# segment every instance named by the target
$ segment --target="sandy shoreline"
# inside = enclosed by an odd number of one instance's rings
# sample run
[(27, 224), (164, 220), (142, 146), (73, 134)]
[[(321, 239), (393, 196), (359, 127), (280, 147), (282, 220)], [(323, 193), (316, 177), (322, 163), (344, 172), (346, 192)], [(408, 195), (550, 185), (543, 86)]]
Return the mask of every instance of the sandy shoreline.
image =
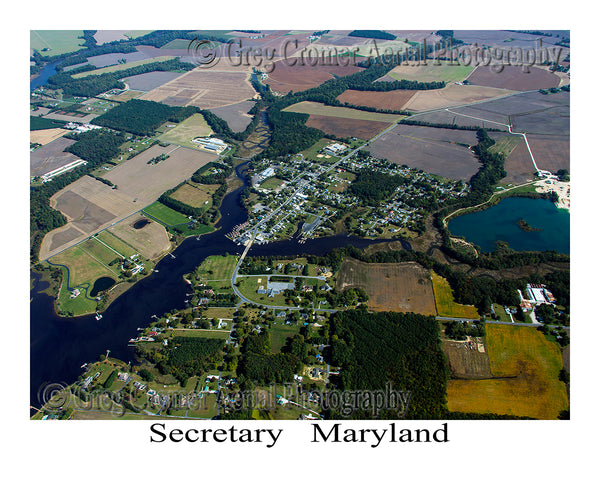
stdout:
[(555, 192), (558, 196), (558, 201), (554, 204), (559, 208), (567, 209), (570, 214), (570, 182), (564, 182), (556, 180), (550, 180), (544, 179), (534, 184), (536, 187), (536, 191), (540, 193), (546, 193)]

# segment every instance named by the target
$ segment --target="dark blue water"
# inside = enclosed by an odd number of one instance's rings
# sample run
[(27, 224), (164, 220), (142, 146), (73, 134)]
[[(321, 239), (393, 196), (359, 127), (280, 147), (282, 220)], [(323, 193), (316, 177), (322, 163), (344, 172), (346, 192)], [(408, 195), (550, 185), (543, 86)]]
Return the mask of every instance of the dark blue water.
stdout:
[[(497, 241), (507, 242), (510, 248), (517, 251), (538, 251), (555, 250), (561, 253), (570, 253), (570, 215), (567, 210), (557, 208), (552, 201), (548, 200), (517, 197), (511, 197), (502, 200), (497, 204), (485, 210), (460, 216), (449, 221), (448, 227), (453, 236), (463, 236), (468, 241), (481, 247), (483, 251), (490, 252), (495, 250)], [(524, 219), (530, 226), (542, 230), (533, 232), (521, 229), (518, 224), (520, 219)]]
[[(127, 361), (135, 361), (133, 348), (127, 346), (128, 340), (137, 336), (137, 328), (147, 326), (152, 320), (153, 315), (159, 316), (168, 311), (185, 307), (186, 294), (191, 292), (189, 285), (182, 279), (183, 274), (190, 272), (210, 255), (241, 254), (244, 248), (237, 245), (224, 236), (235, 226), (247, 220), (247, 214), (240, 206), (240, 195), (248, 180), (243, 176), (245, 185), (225, 197), (220, 209), (222, 216), (217, 226), (219, 230), (204, 236), (186, 239), (173, 253), (175, 257), (167, 256), (159, 262), (154, 273), (137, 283), (112, 303), (98, 322), (93, 315), (74, 318), (62, 318), (55, 314), (53, 305), (54, 299), (39, 292), (47, 286), (37, 281), (31, 293), (30, 313), (31, 317), (30, 351), (31, 369), (30, 402), (34, 406), (40, 406), (38, 391), (42, 384), (55, 382), (72, 383), (82, 373), (81, 364), (94, 361), (109, 348), (110, 356)], [(302, 244), (294, 240), (252, 246), (249, 256), (268, 255), (324, 254), (333, 249), (347, 245), (363, 248), (378, 242), (340, 235), (332, 237), (309, 240)], [(241, 176), (241, 166), (235, 170)], [(32, 272), (35, 279), (40, 276)], [(405, 247), (410, 248), (407, 241)]]
[(30, 81), (30, 90), (32, 91), (41, 86), (45, 85), (49, 77), (57, 73), (55, 69), (56, 65), (61, 61), (55, 61), (57, 62), (50, 63), (44, 66), (41, 70), (39, 75)]

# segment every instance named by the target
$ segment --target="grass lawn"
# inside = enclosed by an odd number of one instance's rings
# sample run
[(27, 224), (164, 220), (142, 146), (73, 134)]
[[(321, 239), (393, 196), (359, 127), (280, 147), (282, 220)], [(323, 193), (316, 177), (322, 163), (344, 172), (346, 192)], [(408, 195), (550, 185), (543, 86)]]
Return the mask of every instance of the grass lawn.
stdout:
[(150, 63), (166, 61), (176, 57), (170, 56), (162, 56), (158, 57), (152, 58), (119, 64), (105, 67), (94, 70), (89, 71), (80, 73), (73, 75), (73, 78), (82, 78), (91, 75), (101, 75), (101, 74), (124, 70), (138, 66)]
[(271, 177), (269, 178), (268, 178), (260, 184), (260, 188), (270, 190), (274, 190), (282, 184), (285, 181), (276, 177)]
[[(30, 30), (30, 47), (38, 51), (44, 55), (59, 55), (65, 53), (73, 52), (83, 48), (84, 40), (78, 37), (83, 36), (83, 30)], [(49, 48), (47, 51), (41, 51), (45, 48)]]
[(229, 330), (227, 329), (214, 330), (192, 329), (184, 329), (178, 328), (174, 330), (174, 335), (184, 337), (207, 338), (215, 338), (222, 339), (226, 340), (229, 336)]
[(453, 380), (448, 383), (448, 408), (452, 411), (506, 414), (542, 419), (556, 419), (560, 412), (569, 408), (566, 385), (558, 380), (558, 374), (563, 365), (561, 352), (559, 347), (546, 339), (542, 333), (532, 328), (487, 324), (486, 329), (486, 340), (492, 374), (500, 378), (477, 380)]
[(273, 297), (270, 297), (266, 294), (258, 294), (257, 291), (260, 286), (266, 287), (267, 283), (267, 276), (261, 276), (259, 277), (246, 277), (238, 278), (239, 289), (242, 295), (251, 300), (260, 304), (279, 306), (288, 306), (284, 297), (283, 293), (278, 294)]
[(439, 316), (472, 319), (478, 319), (479, 315), (476, 308), (470, 305), (464, 305), (455, 303), (452, 290), (446, 279), (436, 274), (435, 272), (431, 272), (436, 305), (437, 311)]
[(285, 108), (283, 111), (287, 111), (294, 112), (345, 118), (373, 121), (393, 123), (405, 118), (405, 116), (370, 112), (344, 107), (338, 107), (330, 106), (315, 102), (307, 101), (303, 101)]
[(176, 125), (174, 128), (166, 128), (165, 133), (158, 137), (160, 141), (174, 144), (195, 149), (199, 149), (198, 144), (191, 142), (194, 138), (207, 136), (214, 132), (206, 122), (204, 118), (201, 114), (197, 113)]
[(171, 226), (183, 224), (189, 222), (189, 219), (184, 215), (168, 207), (157, 201), (156, 201), (144, 209), (143, 213), (152, 218), (167, 226)]
[(232, 307), (231, 308), (223, 307), (210, 307), (204, 311), (204, 315), (208, 318), (220, 318), (233, 319), (236, 309)]
[(238, 257), (234, 255), (229, 255), (227, 256), (211, 256), (205, 259), (202, 263), (196, 270), (195, 274), (200, 276), (202, 280), (230, 280), (238, 260)]
[(290, 338), (299, 332), (300, 328), (300, 324), (296, 325), (272, 324), (268, 330), (270, 338), (271, 348), (271, 353), (275, 354), (281, 352), (281, 348), (286, 344), (287, 338)]

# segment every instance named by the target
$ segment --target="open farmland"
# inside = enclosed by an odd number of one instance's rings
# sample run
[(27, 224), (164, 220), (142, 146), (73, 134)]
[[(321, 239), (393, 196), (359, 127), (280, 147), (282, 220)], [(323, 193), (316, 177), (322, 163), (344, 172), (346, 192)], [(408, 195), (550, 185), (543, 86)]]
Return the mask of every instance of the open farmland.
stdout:
[(560, 77), (545, 69), (534, 67), (529, 67), (529, 73), (524, 72), (523, 68), (519, 66), (504, 65), (502, 71), (498, 72), (498, 68), (494, 66), (479, 66), (475, 70), (469, 77), (469, 82), (474, 85), (522, 91), (534, 90), (542, 88), (547, 88), (558, 87), (560, 82)]
[(326, 81), (334, 78), (348, 75), (360, 71), (360, 67), (349, 65), (345, 67), (338, 65), (320, 65), (312, 66), (307, 63), (301, 66), (299, 58), (297, 64), (292, 66), (288, 65), (283, 61), (279, 61), (274, 64), (274, 70), (269, 74), (269, 78), (264, 82), (270, 85), (273, 90), (284, 94), (292, 91), (296, 92), (303, 91), (318, 86)]
[(337, 97), (339, 101), (352, 105), (365, 106), (383, 110), (392, 110), (399, 111), (403, 110), (406, 103), (415, 95), (416, 91), (412, 90), (398, 90), (386, 92), (367, 91), (347, 90)]
[(540, 111), (527, 114), (517, 115), (513, 117), (513, 123), (515, 131), (529, 134), (532, 133), (554, 135), (562, 135), (569, 134), (570, 128), (570, 106), (556, 106)]
[(122, 81), (128, 85), (132, 89), (147, 92), (159, 87), (173, 80), (182, 75), (182, 73), (176, 72), (158, 71), (154, 71), (128, 77), (122, 79)]
[(346, 258), (338, 274), (336, 288), (340, 290), (351, 287), (362, 287), (369, 296), (368, 306), (370, 310), (379, 311), (413, 312), (428, 315), (436, 315), (436, 310), (432, 284), (429, 272), (415, 262), (382, 264), (366, 263), (350, 258)]
[[(37, 50), (44, 55), (59, 55), (79, 50), (83, 48), (84, 41), (81, 37), (84, 35), (82, 30), (30, 30), (30, 48)], [(49, 49), (43, 52), (43, 49)]]
[(377, 81), (392, 81), (405, 79), (423, 82), (433, 82), (437, 81), (454, 82), (459, 82), (465, 79), (474, 69), (473, 67), (444, 61), (440, 61), (441, 65), (436, 65), (434, 61), (430, 61), (427, 65), (400, 65), (395, 67), (384, 77)]
[(335, 117), (312, 114), (306, 124), (307, 126), (316, 128), (327, 134), (334, 135), (341, 138), (354, 137), (364, 140), (372, 138), (390, 125), (389, 123), (354, 119), (346, 119), (342, 117)]
[(212, 196), (219, 187), (220, 186), (215, 184), (205, 185), (203, 184), (193, 185), (189, 183), (185, 183), (169, 196), (195, 208), (210, 208), (212, 205)]
[(248, 114), (249, 110), (255, 105), (255, 102), (247, 100), (238, 103), (216, 108), (211, 108), (210, 111), (227, 122), (232, 131), (236, 132), (240, 132), (244, 130), (252, 120), (252, 116)]
[(115, 41), (123, 40), (127, 40), (129, 38), (125, 34), (126, 30), (99, 30), (94, 34), (94, 38), (99, 46), (105, 43), (109, 43)]
[(448, 399), (448, 407), (450, 411), (503, 414), (529, 417), (540, 419), (556, 419), (561, 411), (568, 409), (568, 399), (565, 384), (559, 381), (558, 377), (562, 364), (561, 352), (557, 345), (548, 341), (542, 333), (532, 328), (487, 324), (486, 329), (486, 339), (492, 375), (498, 378), (475, 380), (450, 380), (447, 387)]
[(60, 128), (49, 128), (51, 129), (38, 130), (34, 130), (30, 131), (30, 143), (38, 143), (41, 145), (45, 145), (53, 141), (67, 133), (68, 131), (64, 129)]
[(80, 73), (73, 75), (73, 78), (83, 78), (90, 75), (101, 75), (106, 73), (110, 73), (124, 70), (149, 63), (165, 61), (175, 58), (171, 56), (164, 56), (155, 58), (138, 60), (136, 61), (124, 63), (108, 66), (94, 70), (89, 71)]
[(61, 136), (30, 153), (30, 176), (39, 176), (77, 160), (80, 158), (70, 153), (64, 151), (65, 148), (75, 143), (75, 140), (66, 139)]
[(355, 119), (382, 122), (387, 122), (388, 125), (398, 121), (405, 117), (401, 115), (377, 113), (375, 112), (368, 112), (345, 107), (340, 107), (330, 106), (315, 102), (307, 101), (303, 101), (285, 108), (283, 111), (302, 113), (335, 117), (339, 117), (347, 119)]
[(479, 315), (475, 307), (471, 305), (465, 305), (459, 304), (454, 301), (454, 297), (452, 289), (446, 279), (438, 275), (434, 272), (431, 272), (431, 276), (438, 315), (444, 317), (455, 317), (469, 319), (479, 319)]
[(207, 136), (214, 132), (206, 122), (202, 114), (197, 113), (189, 117), (183, 121), (175, 125), (174, 128), (167, 128), (164, 134), (159, 137), (159, 140), (163, 142), (170, 143), (194, 149), (198, 149), (200, 148), (198, 144), (191, 142), (194, 138)]
[(461, 85), (451, 84), (442, 89), (417, 91), (415, 95), (410, 99), (404, 107), (407, 110), (418, 112), (442, 108), (445, 108), (502, 97), (516, 92), (509, 90), (490, 87), (471, 85)]
[[(44, 238), (40, 251), (40, 259), (44, 259), (82, 240), (88, 236), (121, 220), (153, 202), (165, 191), (175, 186), (191, 176), (197, 169), (211, 160), (213, 155), (180, 147), (161, 147), (156, 145), (131, 159), (121, 164), (103, 176), (119, 187), (115, 189), (88, 176), (84, 176), (61, 190), (51, 197), (50, 203), (67, 217), (68, 223), (62, 227), (51, 231)], [(162, 154), (170, 155), (167, 160), (154, 164), (146, 163), (151, 159)]]
[(469, 114), (463, 113), (463, 109), (455, 108), (449, 109), (441, 110), (415, 116), (414, 121), (426, 122), (431, 124), (454, 125), (461, 127), (471, 127), (495, 129), (508, 131), (508, 127), (487, 119), (487, 115), (478, 115), (479, 111), (476, 114), (467, 116)]
[(491, 378), (491, 373), (489, 360), (483, 339), (474, 337), (469, 340), (462, 341), (444, 340), (442, 344), (443, 349), (448, 359), (451, 372), (452, 378), (474, 379), (479, 378)]
[(529, 144), (537, 164), (539, 168), (550, 171), (555, 172), (560, 169), (570, 169), (570, 137), (567, 135), (527, 135)]
[(256, 93), (249, 82), (249, 73), (239, 68), (232, 67), (230, 71), (218, 71), (199, 68), (192, 70), (161, 86), (145, 94), (142, 99), (161, 102), (173, 106), (183, 106), (192, 105), (201, 108), (214, 108), (241, 102), (253, 97)]
[(170, 250), (171, 244), (169, 240), (169, 236), (164, 227), (160, 224), (144, 217), (140, 214), (136, 214), (118, 223), (107, 230), (129, 244), (142, 255), (146, 258), (154, 261)]
[(468, 147), (477, 143), (475, 132), (471, 131), (455, 130), (400, 124), (373, 142), (369, 147), (371, 154), (379, 158), (385, 158), (392, 162), (402, 165), (406, 165), (448, 178), (467, 180), (478, 171), (480, 165), (477, 159)]
[(181, 225), (186, 223), (189, 221), (187, 217), (181, 213), (174, 210), (160, 202), (156, 201), (143, 210), (144, 215), (148, 216), (153, 219), (160, 222), (165, 225), (170, 226)]

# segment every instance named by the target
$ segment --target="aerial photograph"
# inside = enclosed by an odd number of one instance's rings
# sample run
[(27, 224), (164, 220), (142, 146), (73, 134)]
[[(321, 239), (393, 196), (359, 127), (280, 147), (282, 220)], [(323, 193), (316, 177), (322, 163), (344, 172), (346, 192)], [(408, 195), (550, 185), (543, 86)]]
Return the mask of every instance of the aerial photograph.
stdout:
[(29, 323), (29, 423), (39, 420), (211, 420), (265, 420), (308, 420), (328, 431), (336, 421), (350, 420), (434, 420), (570, 420), (571, 255), (570, 30), (364, 30), (30, 30)]

